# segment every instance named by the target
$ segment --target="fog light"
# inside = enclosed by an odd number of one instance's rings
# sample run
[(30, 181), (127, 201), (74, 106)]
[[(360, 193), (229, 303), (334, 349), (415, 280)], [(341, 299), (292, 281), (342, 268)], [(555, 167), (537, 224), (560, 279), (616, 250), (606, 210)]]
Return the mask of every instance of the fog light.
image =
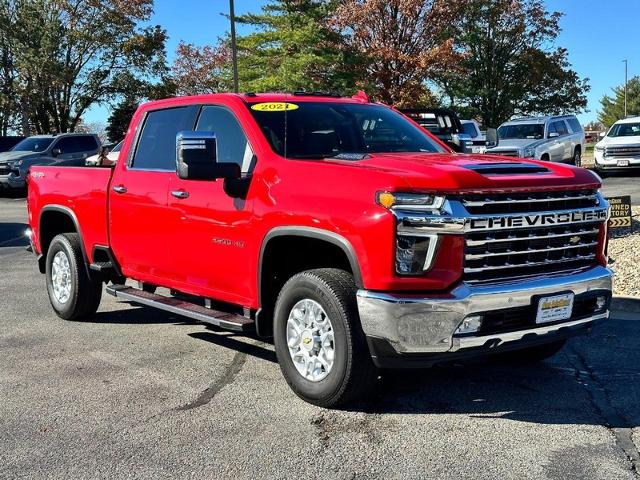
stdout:
[(606, 307), (607, 303), (607, 297), (603, 296), (598, 296), (596, 299), (596, 309), (597, 311), (602, 310)]
[(467, 334), (476, 332), (480, 329), (482, 322), (482, 316), (477, 315), (475, 316), (470, 316), (465, 318), (458, 327), (455, 332), (455, 334)]
[(412, 275), (424, 273), (430, 269), (432, 265), (437, 244), (437, 236), (414, 237), (412, 236), (398, 236), (396, 243), (396, 273), (404, 275)]

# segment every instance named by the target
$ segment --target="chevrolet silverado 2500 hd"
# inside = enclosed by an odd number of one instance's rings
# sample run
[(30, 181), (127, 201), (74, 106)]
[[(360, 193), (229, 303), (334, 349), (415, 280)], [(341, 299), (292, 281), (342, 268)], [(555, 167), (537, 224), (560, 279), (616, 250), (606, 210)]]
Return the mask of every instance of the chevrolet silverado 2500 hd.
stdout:
[(142, 105), (134, 115), (115, 167), (31, 167), (28, 202), (32, 242), (54, 311), (67, 320), (91, 316), (99, 306), (103, 286), (117, 298), (165, 310), (217, 326), (273, 338), (280, 367), (289, 385), (302, 399), (329, 407), (359, 398), (375, 383), (380, 368), (417, 367), (478, 355), (497, 354), (505, 359), (542, 360), (560, 349), (567, 337), (587, 331), (594, 321), (608, 317), (612, 277), (606, 263), (608, 205), (599, 192), (599, 178), (588, 170), (546, 162), (457, 154), (398, 111), (362, 97), (340, 98), (308, 94), (216, 94), (156, 101)]

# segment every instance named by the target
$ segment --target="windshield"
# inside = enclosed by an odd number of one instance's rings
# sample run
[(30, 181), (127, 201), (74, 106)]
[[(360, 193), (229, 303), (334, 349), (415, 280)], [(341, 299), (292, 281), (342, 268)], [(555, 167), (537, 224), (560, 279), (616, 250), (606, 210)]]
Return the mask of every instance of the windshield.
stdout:
[(640, 136), (640, 123), (620, 123), (613, 125), (607, 135), (609, 137)]
[(284, 108), (284, 103), (265, 103), (251, 104), (250, 110), (274, 151), (280, 155), (289, 158), (322, 158), (343, 156), (352, 159), (361, 159), (368, 153), (403, 152), (443, 152), (444, 150), (419, 128), (400, 114), (384, 106), (325, 102), (289, 102), (286, 113), (286, 138), (285, 134), (285, 111), (281, 109), (268, 109), (267, 105), (280, 105)]
[(122, 140), (121, 142), (120, 142), (110, 150), (110, 154), (111, 153), (119, 152), (121, 149), (123, 142)]
[(14, 151), (37, 152), (41, 152), (47, 149), (52, 142), (54, 138), (42, 137), (31, 137), (23, 140), (14, 146), (11, 150)]
[(464, 133), (469, 135), (472, 139), (478, 136), (478, 132), (476, 128), (474, 123), (468, 122), (463, 122), (462, 125), (462, 129)]
[(540, 124), (513, 124), (511, 125), (504, 125), (498, 128), (498, 139), (542, 139), (544, 136), (544, 125)]

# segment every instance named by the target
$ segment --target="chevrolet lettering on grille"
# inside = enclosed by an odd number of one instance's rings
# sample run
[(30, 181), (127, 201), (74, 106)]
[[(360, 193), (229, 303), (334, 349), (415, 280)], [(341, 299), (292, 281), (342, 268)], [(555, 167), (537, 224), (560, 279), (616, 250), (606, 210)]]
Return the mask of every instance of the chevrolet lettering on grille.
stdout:
[(534, 227), (556, 225), (602, 221), (607, 219), (607, 209), (598, 209), (600, 210), (581, 211), (550, 213), (516, 216), (507, 216), (476, 218), (470, 218), (468, 221), (468, 230), (472, 231), (520, 228)]

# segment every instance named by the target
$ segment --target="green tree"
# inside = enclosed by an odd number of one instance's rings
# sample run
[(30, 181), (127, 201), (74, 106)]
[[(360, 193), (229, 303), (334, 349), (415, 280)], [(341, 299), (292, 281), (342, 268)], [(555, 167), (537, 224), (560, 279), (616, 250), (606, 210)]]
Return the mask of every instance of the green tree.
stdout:
[(550, 49), (560, 31), (559, 21), (562, 15), (558, 12), (549, 12), (545, 9), (543, 0), (464, 0), (465, 7), (457, 25), (456, 48), (465, 55), (461, 65), (464, 74), (446, 73), (439, 78), (438, 82), (450, 104), (455, 107), (466, 107), (469, 113), (482, 118), (485, 126), (496, 126), (515, 115), (563, 113), (574, 113), (584, 110), (587, 102), (586, 95), (590, 88), (587, 79), (581, 78), (570, 67), (566, 50), (562, 48)]
[(238, 23), (253, 26), (257, 31), (237, 38), (240, 88), (245, 91), (288, 91), (301, 90), (314, 91), (318, 90), (351, 93), (355, 90), (354, 71), (359, 57), (351, 52), (337, 48), (341, 41), (341, 34), (330, 27), (328, 22), (337, 5), (336, 0), (272, 0), (262, 7), (261, 13), (241, 15), (237, 19)]
[[(598, 119), (608, 128), (617, 121), (624, 118), (624, 84), (613, 88), (613, 96), (605, 95), (600, 101), (601, 105), (601, 109), (598, 113)], [(640, 115), (640, 75), (629, 79), (627, 86), (627, 115), (632, 116)]]
[(115, 143), (123, 139), (127, 131), (131, 119), (137, 108), (139, 103), (135, 98), (129, 97), (125, 97), (112, 109), (105, 129), (108, 140)]
[(0, 0), (0, 14), (7, 38), (9, 54), (17, 82), (12, 86), (12, 94), (20, 100), (24, 131), (33, 130), (39, 133), (73, 131), (88, 108), (95, 104), (116, 100), (120, 95), (132, 93), (122, 89), (131, 87), (132, 83), (121, 79), (162, 75), (166, 71), (164, 52), (165, 33), (159, 26), (137, 27), (142, 22), (147, 22), (152, 12), (154, 0)]

